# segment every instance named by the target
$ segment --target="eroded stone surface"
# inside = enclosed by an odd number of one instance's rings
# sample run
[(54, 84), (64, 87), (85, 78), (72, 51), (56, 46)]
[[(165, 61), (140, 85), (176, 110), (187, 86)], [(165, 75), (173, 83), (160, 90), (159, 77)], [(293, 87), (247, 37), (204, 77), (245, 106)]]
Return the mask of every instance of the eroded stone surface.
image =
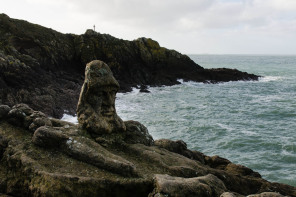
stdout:
[[(115, 155), (108, 151), (100, 145), (93, 140), (89, 139), (89, 138), (78, 135), (70, 129), (67, 131), (63, 128), (57, 128), (42, 126), (35, 131), (32, 140), (33, 144), (46, 148), (53, 148), (57, 149), (61, 152), (77, 160), (93, 165), (102, 169), (105, 169), (111, 172), (124, 175), (125, 176), (137, 176), (135, 168), (133, 164), (119, 156)], [(71, 133), (75, 133), (72, 137)]]
[(207, 197), (216, 196), (220, 196), (226, 189), (224, 183), (214, 175), (209, 174), (205, 176), (193, 178), (188, 178), (174, 177), (167, 175), (155, 175), (155, 188), (153, 192), (148, 196), (153, 197), (165, 196), (176, 197), (184, 197), (203, 196)]
[(264, 192), (260, 194), (257, 194), (249, 195), (246, 197), (284, 197), (284, 196), (278, 193), (274, 192)]
[(0, 119), (5, 118), (10, 110), (10, 107), (7, 105), (0, 105)]
[(184, 141), (180, 140), (174, 141), (166, 139), (158, 139), (160, 140), (156, 140), (154, 144), (159, 147), (182, 155), (188, 158), (196, 160), (202, 162), (200, 163), (205, 163), (205, 159), (204, 161), (205, 156), (204, 154), (198, 151), (192, 151), (188, 149), (187, 150), (187, 145)]
[(77, 109), (78, 120), (80, 124), (92, 134), (97, 135), (108, 133), (117, 132), (121, 132), (127, 130), (123, 122), (116, 112), (115, 105), (115, 96), (119, 88), (119, 84), (115, 79), (108, 65), (101, 61), (96, 60), (87, 64), (85, 71), (85, 80), (81, 91)]
[(238, 195), (230, 192), (224, 192), (224, 193), (219, 196), (222, 197), (244, 197), (242, 195)]
[(152, 137), (149, 133), (147, 128), (142, 124), (139, 122), (129, 120), (131, 121), (125, 121), (124, 124), (125, 122), (127, 133), (126, 131), (125, 141), (128, 143), (134, 144), (137, 143), (143, 144), (149, 146), (153, 145), (154, 143), (154, 141)]

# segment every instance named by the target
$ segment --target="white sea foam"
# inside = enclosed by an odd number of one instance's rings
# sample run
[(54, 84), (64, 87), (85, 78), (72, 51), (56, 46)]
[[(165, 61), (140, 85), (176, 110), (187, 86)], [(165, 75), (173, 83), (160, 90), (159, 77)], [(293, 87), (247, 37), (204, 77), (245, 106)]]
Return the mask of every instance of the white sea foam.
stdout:
[(202, 84), (205, 84), (201, 82), (190, 81), (186, 81), (188, 82), (183, 82), (182, 85), (185, 85), (191, 87), (196, 87)]
[(178, 79), (176, 80), (182, 84), (184, 84), (190, 86), (195, 86), (199, 84), (205, 84), (203, 82), (189, 81), (185, 81), (182, 79)]
[(64, 115), (63, 113), (63, 118), (62, 116), (61, 120), (69, 122), (76, 124), (78, 124), (77, 116), (73, 116), (65, 113)]
[(116, 98), (120, 98), (126, 95), (135, 95), (139, 93), (140, 89), (138, 88), (133, 87), (131, 92), (123, 93), (118, 93), (116, 94)]
[(131, 92), (131, 94), (137, 94), (141, 91), (139, 90), (141, 89), (137, 88), (134, 87)]
[(223, 129), (227, 130), (228, 131), (232, 131), (235, 129), (227, 125), (219, 123), (216, 124)]
[(259, 80), (260, 82), (264, 82), (277, 81), (282, 79), (282, 77), (276, 76), (263, 76), (265, 77), (260, 77)]
[(242, 130), (241, 133), (245, 134), (247, 136), (256, 136), (259, 135), (255, 132), (247, 130)]
[(176, 80), (182, 84), (184, 83), (184, 80), (182, 79), (178, 79)]

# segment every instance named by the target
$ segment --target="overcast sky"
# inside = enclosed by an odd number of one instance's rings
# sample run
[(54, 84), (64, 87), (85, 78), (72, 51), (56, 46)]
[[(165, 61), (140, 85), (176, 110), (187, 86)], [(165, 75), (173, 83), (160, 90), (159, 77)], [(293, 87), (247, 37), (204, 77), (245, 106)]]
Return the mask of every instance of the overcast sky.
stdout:
[(83, 34), (86, 30), (92, 28), (94, 24), (98, 32), (103, 33), (107, 33), (119, 38), (131, 40), (141, 37), (148, 37), (158, 41), (161, 46), (188, 54), (296, 54), (296, 0), (0, 0), (0, 13), (4, 13), (13, 18), (22, 19), (48, 27), (64, 33), (68, 33)]

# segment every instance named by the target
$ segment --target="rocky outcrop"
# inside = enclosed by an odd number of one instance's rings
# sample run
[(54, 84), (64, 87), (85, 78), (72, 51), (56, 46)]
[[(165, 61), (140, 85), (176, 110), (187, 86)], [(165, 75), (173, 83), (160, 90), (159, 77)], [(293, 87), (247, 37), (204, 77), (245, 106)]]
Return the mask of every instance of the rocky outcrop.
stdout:
[(165, 49), (152, 39), (142, 38), (133, 41), (129, 41), (118, 39), (106, 34), (101, 34), (88, 29), (84, 35), (63, 34), (47, 28), (20, 20), (10, 18), (4, 14), (0, 14), (0, 103), (12, 106), (18, 103), (25, 103), (31, 107), (53, 117), (60, 118), (65, 111), (70, 114), (75, 114), (80, 91), (84, 78), (84, 71), (86, 63), (96, 59), (100, 59), (109, 65), (114, 75), (118, 80), (121, 87), (120, 91), (130, 91), (132, 87), (140, 85), (142, 92), (147, 92), (146, 85), (154, 86), (179, 84), (177, 79), (181, 79), (202, 82), (211, 82), (215, 83), (236, 80), (257, 80), (258, 76), (253, 75), (230, 69), (204, 69), (200, 66), (192, 61), (189, 57), (172, 50)]
[[(76, 125), (56, 119), (46, 117), (46, 122), (50, 122), (52, 126), (41, 126), (34, 131), (27, 127), (35, 121), (30, 116), (37, 113), (36, 111), (30, 110), (31, 115), (26, 113), (28, 109), (26, 105), (19, 105), (10, 109), (0, 120), (0, 193), (12, 196), (133, 196), (231, 196), (237, 197), (250, 195), (259, 196), (296, 196), (296, 188), (283, 184), (269, 182), (248, 172), (253, 171), (243, 166), (243, 172), (240, 165), (236, 165), (225, 159), (203, 155), (203, 163), (200, 158), (195, 159), (176, 153), (181, 148), (160, 148), (159, 143), (155, 142), (159, 146), (151, 145), (145, 145), (148, 141), (134, 140), (130, 141), (126, 132), (119, 132), (96, 138), (91, 137), (87, 131)], [(26, 124), (13, 125), (10, 119), (19, 119), (19, 114), (10, 112), (17, 107), (23, 115), (22, 120), (29, 120)], [(127, 126), (127, 130), (137, 136), (146, 136), (135, 126)], [(165, 144), (175, 144), (173, 140)], [(182, 149), (184, 153), (184, 144)]]
[(207, 197), (215, 196), (219, 196), (226, 190), (227, 190), (225, 186), (222, 181), (213, 175), (209, 174), (208, 175), (194, 178), (190, 178), (174, 177), (167, 175), (155, 175), (155, 179), (154, 181), (155, 187), (153, 192), (148, 197), (163, 197), (167, 196), (176, 197), (180, 196), (184, 197), (197, 196), (209, 196)]
[[(207, 196), (211, 197), (228, 196), (244, 196), (252, 194), (256, 196), (278, 196), (287, 195), (296, 197), (296, 188), (287, 185), (276, 183), (271, 183), (261, 178), (259, 174), (244, 166), (233, 164), (229, 160), (216, 156), (210, 157), (196, 151), (188, 150), (186, 143), (180, 140), (174, 141), (164, 139), (155, 141), (149, 134), (147, 128), (139, 122), (133, 121), (124, 122), (125, 130), (116, 126), (116, 121), (110, 118), (115, 118), (116, 110), (112, 111), (112, 116), (108, 116), (108, 124), (112, 128), (111, 132), (105, 132), (104, 128), (85, 126), (85, 122), (90, 121), (100, 125), (107, 120), (97, 114), (102, 113), (102, 105), (106, 100), (114, 97), (102, 97), (101, 85), (106, 90), (118, 85), (107, 66), (102, 62), (95, 61), (88, 64), (86, 73), (93, 76), (94, 78), (87, 76), (81, 92), (82, 98), (85, 92), (90, 91), (91, 95), (85, 95), (85, 99), (80, 99), (78, 109), (86, 105), (93, 97), (97, 96), (94, 100), (97, 105), (86, 111), (91, 120), (84, 119), (77, 125), (49, 117), (44, 114), (33, 110), (25, 104), (17, 104), (11, 108), (0, 104), (0, 194), (15, 196), (116, 196), (124, 197), (143, 196), (157, 197), (166, 196)], [(113, 106), (115, 100), (107, 107)], [(83, 116), (82, 110), (79, 115)]]
[[(102, 169), (104, 169), (120, 174), (127, 176), (136, 176), (134, 165), (130, 162), (117, 155), (113, 154), (94, 141), (80, 135), (78, 130), (74, 130), (70, 129), (66, 130), (63, 128), (55, 128), (42, 126), (37, 129), (32, 137), (32, 141), (35, 145), (46, 148), (57, 148), (63, 153), (80, 161), (93, 165)], [(66, 132), (70, 130), (72, 132)]]
[(206, 158), (204, 154), (200, 152), (187, 149), (187, 145), (184, 141), (180, 140), (174, 141), (166, 139), (159, 139), (161, 140), (156, 140), (154, 144), (159, 147), (162, 148), (166, 149), (166, 150), (180, 154), (188, 158), (196, 160), (204, 164), (205, 162), (205, 158)]

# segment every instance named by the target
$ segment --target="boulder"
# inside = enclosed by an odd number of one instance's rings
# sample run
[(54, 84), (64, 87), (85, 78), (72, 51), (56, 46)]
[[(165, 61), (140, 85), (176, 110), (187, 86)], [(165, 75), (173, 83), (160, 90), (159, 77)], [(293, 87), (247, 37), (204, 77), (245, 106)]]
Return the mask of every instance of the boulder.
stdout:
[(227, 165), (231, 163), (228, 159), (223, 158), (217, 155), (211, 157), (207, 156), (209, 157), (205, 157), (205, 163), (211, 167), (213, 168), (220, 169), (224, 169)]
[(164, 148), (172, 152), (179, 153), (179, 154), (187, 150), (187, 145), (184, 141), (180, 140), (174, 141), (166, 139), (155, 140), (155, 145), (161, 148)]
[(147, 128), (142, 124), (140, 122), (129, 120), (131, 121), (125, 121), (124, 123), (126, 127), (126, 132), (125, 141), (132, 144), (139, 143), (149, 146), (153, 145), (154, 143), (154, 141), (152, 137), (149, 133)]
[[(47, 126), (42, 126), (35, 131), (33, 136), (32, 141), (35, 145), (49, 149), (53, 148), (80, 161), (82, 161), (100, 168), (109, 170), (109, 171), (127, 176), (136, 176), (136, 172), (133, 164), (120, 157), (113, 154), (92, 140), (89, 139), (82, 136), (77, 136), (75, 131), (71, 131), (72, 129), (59, 128), (55, 128)], [(74, 133), (71, 137), (70, 135)]]
[(21, 127), (25, 124), (25, 120), (27, 116), (29, 116), (34, 112), (28, 105), (24, 104), (17, 104), (12, 107), (13, 108), (9, 111), (8, 116), (8, 120), (11, 124), (16, 125)]
[(62, 150), (67, 154), (76, 159), (95, 166), (101, 169), (104, 169), (110, 172), (122, 175), (126, 177), (137, 177), (138, 175), (135, 167), (133, 163), (126, 160), (119, 155), (115, 155), (110, 152), (98, 144), (91, 140), (87, 138), (79, 137), (70, 137)]
[(222, 197), (245, 197), (242, 195), (236, 194), (229, 192), (224, 192), (224, 193), (219, 196)]
[(219, 196), (227, 190), (223, 182), (214, 175), (209, 174), (205, 176), (193, 178), (174, 177), (167, 175), (155, 175), (154, 186), (155, 187), (152, 193), (149, 194), (149, 197), (158, 197), (162, 196), (163, 197), (167, 196), (174, 197), (181, 197), (206, 196), (210, 197), (215, 196)]
[(225, 167), (225, 171), (227, 171), (232, 174), (237, 174), (245, 176), (262, 177), (261, 176), (258, 172), (253, 171), (253, 170), (242, 165), (230, 163)]
[(150, 91), (148, 89), (147, 85), (141, 85), (140, 87), (140, 91), (138, 92), (145, 93), (150, 93)]
[(0, 135), (0, 161), (2, 159), (3, 153), (4, 153), (6, 148), (8, 145), (8, 141), (5, 137)]
[(187, 149), (187, 145), (184, 141), (180, 140), (174, 141), (166, 139), (159, 139), (161, 140), (156, 140), (154, 144), (159, 147), (182, 155), (188, 158), (196, 160), (202, 163), (205, 163), (204, 158), (205, 157), (204, 154), (198, 151), (192, 151)]
[(273, 192), (264, 192), (260, 194), (247, 195), (249, 196), (247, 197), (285, 197), (279, 193)]
[(7, 115), (10, 110), (10, 107), (7, 105), (0, 105), (0, 120), (6, 118)]
[(69, 138), (68, 136), (64, 134), (61, 130), (47, 126), (42, 126), (35, 131), (32, 140), (32, 142), (36, 145), (46, 148), (55, 148), (60, 149), (61, 146), (66, 143)]
[(205, 164), (206, 164), (213, 168), (217, 169), (221, 169), (226, 171), (230, 173), (231, 174), (247, 176), (260, 177), (262, 176), (257, 172), (253, 171), (253, 170), (242, 165), (232, 163), (227, 159), (221, 157), (217, 155), (210, 157), (209, 156), (205, 157)]
[[(18, 104), (14, 106), (11, 109), (7, 106), (3, 105), (2, 107), (2, 111), (4, 111), (10, 109), (8, 113), (5, 115), (10, 123), (14, 125), (28, 129), (33, 133), (38, 128), (42, 126), (52, 126), (51, 120), (43, 113), (39, 111), (35, 111), (27, 105), (25, 104)], [(0, 105), (0, 109), (1, 111), (1, 107)]]
[(34, 111), (31, 115), (26, 117), (25, 120), (25, 124), (24, 126), (29, 129), (32, 133), (38, 128), (42, 126), (52, 126), (52, 124), (49, 118), (43, 113), (38, 111)]

